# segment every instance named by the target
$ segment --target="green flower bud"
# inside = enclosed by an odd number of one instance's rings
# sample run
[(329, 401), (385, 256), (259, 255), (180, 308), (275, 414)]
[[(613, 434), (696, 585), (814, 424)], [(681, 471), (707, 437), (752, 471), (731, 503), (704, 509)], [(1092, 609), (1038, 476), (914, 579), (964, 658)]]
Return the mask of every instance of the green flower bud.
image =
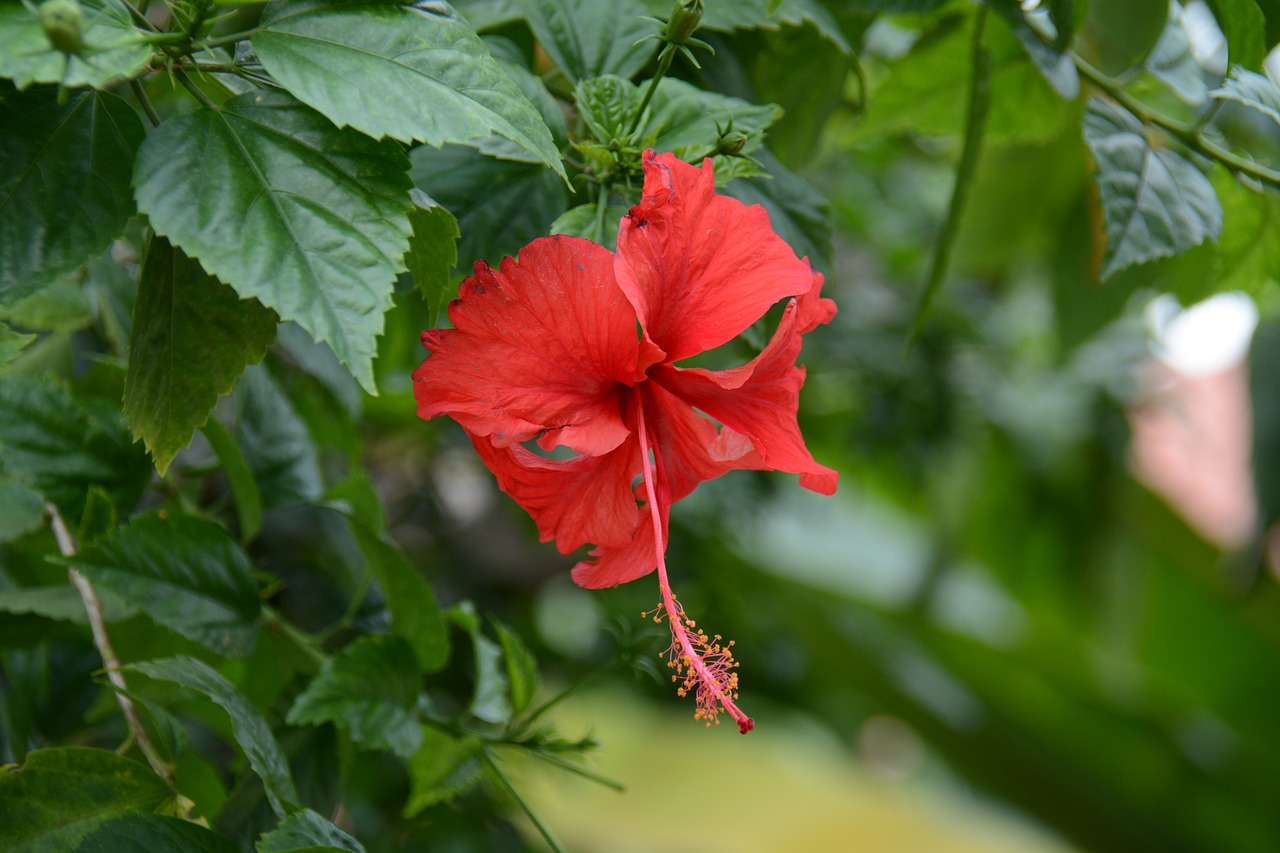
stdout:
[(704, 5), (703, 0), (677, 0), (664, 32), (665, 40), (671, 44), (680, 45), (685, 44), (699, 27), (704, 11)]
[(739, 131), (729, 131), (722, 136), (719, 142), (717, 150), (719, 154), (734, 155), (740, 153), (744, 148), (749, 140), (748, 135)]
[(80, 54), (85, 48), (84, 35), (85, 21), (83, 12), (78, 0), (45, 0), (38, 9), (38, 16), (43, 32), (53, 48), (65, 54)]

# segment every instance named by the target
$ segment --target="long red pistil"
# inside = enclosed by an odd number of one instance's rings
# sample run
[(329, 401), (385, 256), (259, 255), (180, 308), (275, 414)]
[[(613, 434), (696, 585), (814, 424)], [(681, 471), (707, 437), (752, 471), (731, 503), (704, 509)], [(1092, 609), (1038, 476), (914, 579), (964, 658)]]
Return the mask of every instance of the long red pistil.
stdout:
[[(722, 644), (720, 635), (709, 637), (688, 617), (672, 593), (665, 562), (665, 545), (654, 474), (654, 467), (649, 458), (649, 445), (642, 403), (637, 394), (636, 407), (637, 427), (647, 501), (653, 525), (659, 583), (663, 609), (673, 637), (668, 665), (678, 671), (672, 681), (679, 681), (680, 674), (685, 677), (679, 692), (681, 696), (694, 689), (698, 709), (694, 718), (718, 724), (717, 716), (721, 707), (737, 722), (740, 732), (745, 734), (754, 728), (754, 721), (739, 709), (734, 701), (737, 697), (737, 664), (732, 653), (733, 641)], [(659, 452), (656, 444), (652, 449), (656, 458)]]

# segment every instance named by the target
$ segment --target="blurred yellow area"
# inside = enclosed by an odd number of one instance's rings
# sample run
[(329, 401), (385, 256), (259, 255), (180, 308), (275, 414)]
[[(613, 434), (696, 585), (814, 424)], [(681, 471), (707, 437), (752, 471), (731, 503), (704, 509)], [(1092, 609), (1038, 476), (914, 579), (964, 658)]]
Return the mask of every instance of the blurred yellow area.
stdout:
[[(577, 853), (718, 853), (794, 853), (1069, 853), (1075, 848), (943, 781), (882, 779), (862, 768), (830, 733), (797, 717), (758, 719), (756, 731), (742, 737), (729, 720), (710, 732), (683, 712), (685, 705), (657, 706), (619, 691), (595, 691), (575, 696), (551, 713), (561, 734), (589, 733), (601, 743), (588, 768), (628, 786), (624, 794), (568, 773), (547, 772), (546, 767), (509, 766), (521, 794), (567, 850)], [(525, 821), (526, 836), (535, 850), (544, 845), (531, 823)]]

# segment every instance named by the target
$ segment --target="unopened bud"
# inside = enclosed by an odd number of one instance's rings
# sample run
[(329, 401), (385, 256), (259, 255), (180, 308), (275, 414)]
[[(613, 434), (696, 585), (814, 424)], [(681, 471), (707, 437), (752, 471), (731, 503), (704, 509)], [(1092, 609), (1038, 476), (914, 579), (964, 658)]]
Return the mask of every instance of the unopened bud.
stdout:
[(684, 45), (698, 28), (703, 17), (704, 7), (703, 0), (677, 0), (665, 29), (665, 40), (672, 44), (679, 45)]
[(85, 22), (83, 12), (78, 0), (45, 0), (38, 9), (38, 16), (41, 27), (51, 46), (62, 53), (72, 55), (81, 53), (85, 47), (84, 36)]
[(749, 140), (748, 135), (739, 131), (730, 131), (721, 137), (718, 147), (718, 153), (729, 155), (734, 155), (740, 153), (744, 148)]

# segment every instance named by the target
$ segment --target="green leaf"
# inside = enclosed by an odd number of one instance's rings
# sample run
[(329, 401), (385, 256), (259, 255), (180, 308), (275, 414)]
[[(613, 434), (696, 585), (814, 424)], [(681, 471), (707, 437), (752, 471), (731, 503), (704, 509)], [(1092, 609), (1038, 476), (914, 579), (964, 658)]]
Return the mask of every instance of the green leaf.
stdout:
[(74, 275), (64, 275), (55, 278), (42, 289), (18, 299), (7, 306), (0, 306), (0, 317), (20, 327), (38, 331), (77, 331), (88, 327), (93, 321), (93, 308), (78, 277)]
[(318, 340), (326, 341), (365, 389), (376, 394), (371, 364), (409, 237), (407, 162), (399, 145), (391, 141), (376, 142), (355, 130), (334, 128), (324, 117), (280, 91), (259, 90), (227, 100), (217, 109), (200, 109), (173, 117), (156, 129), (139, 149), (135, 179), (138, 204), (156, 230), (245, 298), (255, 297), (287, 320), (295, 320)]
[(471, 602), (464, 601), (447, 611), (448, 618), (468, 632), (472, 642), (474, 657), (474, 688), (469, 713), (481, 720), (494, 723), (504, 723), (510, 720), (513, 712), (509, 698), (509, 685), (504, 666), (502, 648), (484, 635), (481, 623)]
[(764, 179), (759, 178), (735, 181), (727, 187), (726, 193), (747, 204), (760, 204), (768, 211), (773, 229), (789, 244), (799, 257), (807, 257), (819, 269), (830, 271), (832, 261), (831, 246), (831, 218), (830, 203), (809, 182), (789, 171), (765, 148), (755, 154), (772, 178)]
[(201, 431), (217, 455), (222, 472), (234, 497), (240, 529), (240, 542), (249, 542), (256, 538), (261, 529), (263, 508), (262, 497), (251, 469), (235, 438), (220, 421), (211, 417), (201, 427)]
[(1160, 39), (1147, 59), (1146, 67), (1149, 72), (1168, 86), (1186, 103), (1197, 105), (1203, 102), (1208, 92), (1208, 87), (1205, 82), (1204, 71), (1192, 53), (1190, 37), (1181, 17), (1170, 18)]
[[(0, 597), (0, 611), (13, 614), (33, 614), (60, 621), (66, 621), (87, 626), (88, 620), (84, 603), (79, 594), (68, 582), (60, 585), (5, 589)], [(106, 621), (111, 622), (127, 619), (138, 612), (136, 607), (125, 602), (112, 591), (103, 589), (98, 591)]]
[(473, 737), (457, 738), (442, 730), (428, 726), (423, 728), (423, 739), (421, 747), (407, 762), (411, 788), (403, 813), (406, 818), (412, 818), (426, 808), (465, 793), (475, 786), (482, 776), (482, 765), (478, 756), (483, 746)]
[(1141, 65), (1161, 37), (1168, 18), (1170, 6), (1168, 0), (1111, 0), (1111, 2), (1093, 2), (1088, 4), (1085, 21), (1078, 35), (1077, 50), (1087, 56), (1105, 75), (1118, 76)]
[(60, 747), (32, 751), (21, 767), (0, 769), (0, 848), (13, 853), (58, 853), (76, 848), (76, 843), (100, 824), (116, 815), (152, 811), (166, 801), (173, 793), (164, 781), (144, 765), (107, 750), (78, 747)]
[(1227, 41), (1229, 64), (1251, 69), (1259, 69), (1267, 51), (1267, 19), (1256, 0), (1206, 0)]
[(304, 424), (278, 384), (264, 366), (256, 365), (247, 369), (235, 388), (236, 439), (252, 471), (265, 506), (272, 507), (290, 503), (314, 501), (322, 495), (323, 489), (317, 452)]
[(262, 836), (257, 843), (257, 853), (302, 853), (306, 851), (350, 851), (354, 853), (365, 853), (364, 847), (355, 839), (328, 820), (310, 809), (300, 809), (281, 822), (276, 829)]
[(446, 626), (432, 589), (416, 568), (407, 559), (398, 547), (354, 517), (348, 517), (350, 527), (359, 549), (381, 586), (391, 612), (393, 632), (408, 642), (421, 672), (428, 673), (438, 671), (448, 661), (450, 649)]
[[(708, 2), (700, 28), (725, 32), (742, 29), (756, 29), (777, 30), (783, 24), (794, 26), (810, 25), (843, 51), (850, 52), (851, 48), (832, 14), (817, 0), (787, 0), (772, 14), (769, 9), (770, 0), (736, 0), (736, 2)], [(912, 6), (931, 8), (940, 4), (941, 0), (883, 0), (879, 5), (908, 7), (892, 11), (916, 11)], [(669, 17), (673, 3), (666, 0), (643, 0), (649, 14), (665, 20)], [(876, 11), (888, 11), (893, 9), (880, 9)]]
[(13, 477), (0, 477), (0, 507), (5, 508), (0, 514), (0, 543), (12, 541), (41, 527), (44, 522), (44, 507), (41, 495)]
[(1189, 161), (1172, 150), (1151, 148), (1142, 124), (1128, 112), (1106, 100), (1094, 97), (1089, 100), (1084, 122), (1084, 136), (1094, 156), (1098, 186), (1106, 222), (1108, 242), (1100, 276), (1105, 279), (1128, 266), (1179, 253), (1221, 234), (1223, 211), (1209, 180)]
[(534, 160), (549, 165), (563, 178), (563, 163), (549, 131), (536, 109), (499, 67), (477, 35), (443, 2), (406, 3), (395, 0), (278, 0), (269, 5), (251, 42), (265, 69), (300, 99), (324, 114), (340, 127), (349, 125), (376, 138), (388, 136), (404, 142), (420, 141), (438, 147), (446, 143), (472, 144), (494, 133), (515, 143)]
[(440, 150), (420, 147), (410, 153), (414, 183), (456, 216), (461, 236), (457, 251), (462, 267), (468, 270), (476, 260), (486, 259), (496, 264), (505, 255), (515, 255), (521, 247), (536, 238), (547, 234), (551, 224), (568, 206), (568, 195), (564, 185), (551, 171), (539, 165), (497, 160), (466, 148), (451, 146)]
[(629, 208), (609, 205), (602, 211), (597, 201), (572, 208), (556, 219), (549, 228), (549, 234), (566, 234), (585, 238), (604, 246), (612, 251), (616, 246), (618, 227), (622, 217), (627, 214)]
[(640, 88), (630, 81), (614, 75), (603, 75), (579, 81), (574, 88), (574, 104), (579, 115), (595, 141), (607, 146), (616, 141), (631, 144), (639, 133), (633, 134), (631, 130), (643, 99)]
[(697, 159), (710, 153), (719, 137), (719, 129), (727, 129), (731, 121), (734, 130), (746, 134), (751, 138), (741, 153), (751, 153), (760, 146), (762, 132), (782, 118), (782, 109), (776, 105), (756, 105), (741, 99), (697, 88), (676, 78), (663, 77), (650, 104), (651, 114), (644, 125), (647, 132), (658, 132), (652, 146), (660, 151), (671, 151), (682, 159)]
[(648, 12), (638, 0), (615, 0), (609, 3), (601, 3), (594, 0), (522, 0), (520, 5), (533, 33), (557, 67), (573, 82), (608, 74), (631, 77), (643, 68), (654, 51), (654, 42), (645, 38), (657, 32), (653, 23), (642, 19)]
[(498, 636), (505, 661), (510, 688), (512, 711), (517, 715), (527, 708), (536, 691), (538, 683), (537, 661), (519, 636), (498, 620), (491, 617), (490, 620)]
[(118, 513), (108, 494), (101, 487), (94, 485), (87, 491), (84, 509), (75, 533), (77, 541), (82, 545), (114, 530), (119, 524)]
[(95, 583), (112, 591), (140, 609), (158, 623), (222, 655), (245, 658), (252, 652), (256, 639), (256, 622), (260, 605), (251, 563), (235, 541), (218, 525), (194, 517), (146, 515), (83, 548), (78, 555), (60, 561), (77, 568)]
[(229, 840), (196, 823), (174, 817), (151, 814), (118, 817), (102, 824), (76, 847), (76, 853), (120, 853), (124, 851), (145, 851), (149, 853), (239, 853), (239, 848)]
[(437, 204), (419, 190), (413, 190), (416, 205), (410, 213), (410, 221), (413, 229), (406, 263), (429, 308), (427, 324), (432, 327), (437, 326), (438, 318), (449, 298), (452, 267), (457, 265), (457, 240), (460, 235), (457, 221), (449, 211)]
[(0, 321), (0, 373), (6, 367), (8, 363), (18, 356), (27, 345), (36, 339), (36, 335), (16, 332), (11, 329), (5, 324)]
[(118, 414), (105, 408), (90, 407), (74, 399), (65, 389), (55, 384), (15, 376), (0, 378), (0, 443), (7, 472), (30, 484), (58, 506), (73, 524), (79, 519), (88, 488), (95, 484), (103, 486), (120, 512), (130, 512), (150, 479), (151, 467), (141, 447), (133, 446)]
[(1216, 99), (1234, 101), (1259, 112), (1280, 124), (1280, 88), (1266, 76), (1238, 67), (1233, 69), (1231, 76), (1223, 83), (1222, 87), (1209, 94)]
[(1064, 100), (1074, 100), (1080, 93), (1079, 77), (1070, 54), (1047, 43), (1030, 25), (1018, 0), (988, 0), (988, 4), (1004, 19), (1013, 34), (1022, 44), (1030, 58), (1046, 80)]
[(171, 682), (204, 695), (228, 713), (234, 736), (252, 768), (262, 780), (269, 802), (278, 816), (284, 817), (287, 813), (286, 804), (297, 803), (298, 797), (286, 759), (263, 716), (230, 681), (202, 662), (186, 656), (127, 664), (124, 668), (161, 681)]
[(76, 92), (60, 104), (54, 90), (45, 88), (19, 93), (0, 91), (0, 161), (6, 164), (0, 172), (0, 305), (35, 292), (59, 275), (71, 271), (107, 246), (135, 210), (130, 182), (134, 155), (145, 133), (132, 107), (110, 92), (92, 91)]
[(388, 524), (379, 496), (373, 483), (363, 470), (357, 470), (330, 488), (326, 494), (327, 500), (344, 502), (349, 509), (349, 514), (368, 528), (371, 533), (380, 537), (387, 533)]
[(143, 39), (144, 33), (133, 26), (129, 11), (121, 0), (80, 0), (84, 18), (83, 40), (86, 46), (80, 54), (68, 55), (55, 49), (43, 31), (34, 5), (9, 2), (0, 7), (0, 77), (11, 78), (21, 90), (33, 83), (55, 83), (68, 88), (88, 86), (103, 90), (118, 79), (135, 77), (144, 71), (152, 49)]
[(333, 723), (346, 731), (354, 742), (372, 749), (389, 750), (407, 759), (421, 746), (421, 729), (414, 714), (419, 690), (419, 670), (413, 650), (405, 639), (396, 635), (367, 635), (357, 639), (329, 659), (296, 700), (288, 713), (287, 722), (294, 725)]
[(203, 425), (220, 395), (228, 393), (246, 365), (260, 363), (276, 333), (276, 316), (255, 299), (240, 299), (232, 289), (222, 284), (163, 237), (156, 236), (150, 241), (142, 266), (135, 308), (124, 396), (123, 411), (135, 439), (142, 439), (151, 453), (158, 473), (163, 476), (176, 453), (189, 443), (196, 429)]
[(1270, 285), (1280, 282), (1280, 193), (1268, 188), (1255, 189), (1245, 185), (1224, 170), (1215, 173), (1214, 186), (1224, 210), (1222, 235), (1219, 241), (1220, 258), (1216, 290), (1243, 290), (1256, 295)]

